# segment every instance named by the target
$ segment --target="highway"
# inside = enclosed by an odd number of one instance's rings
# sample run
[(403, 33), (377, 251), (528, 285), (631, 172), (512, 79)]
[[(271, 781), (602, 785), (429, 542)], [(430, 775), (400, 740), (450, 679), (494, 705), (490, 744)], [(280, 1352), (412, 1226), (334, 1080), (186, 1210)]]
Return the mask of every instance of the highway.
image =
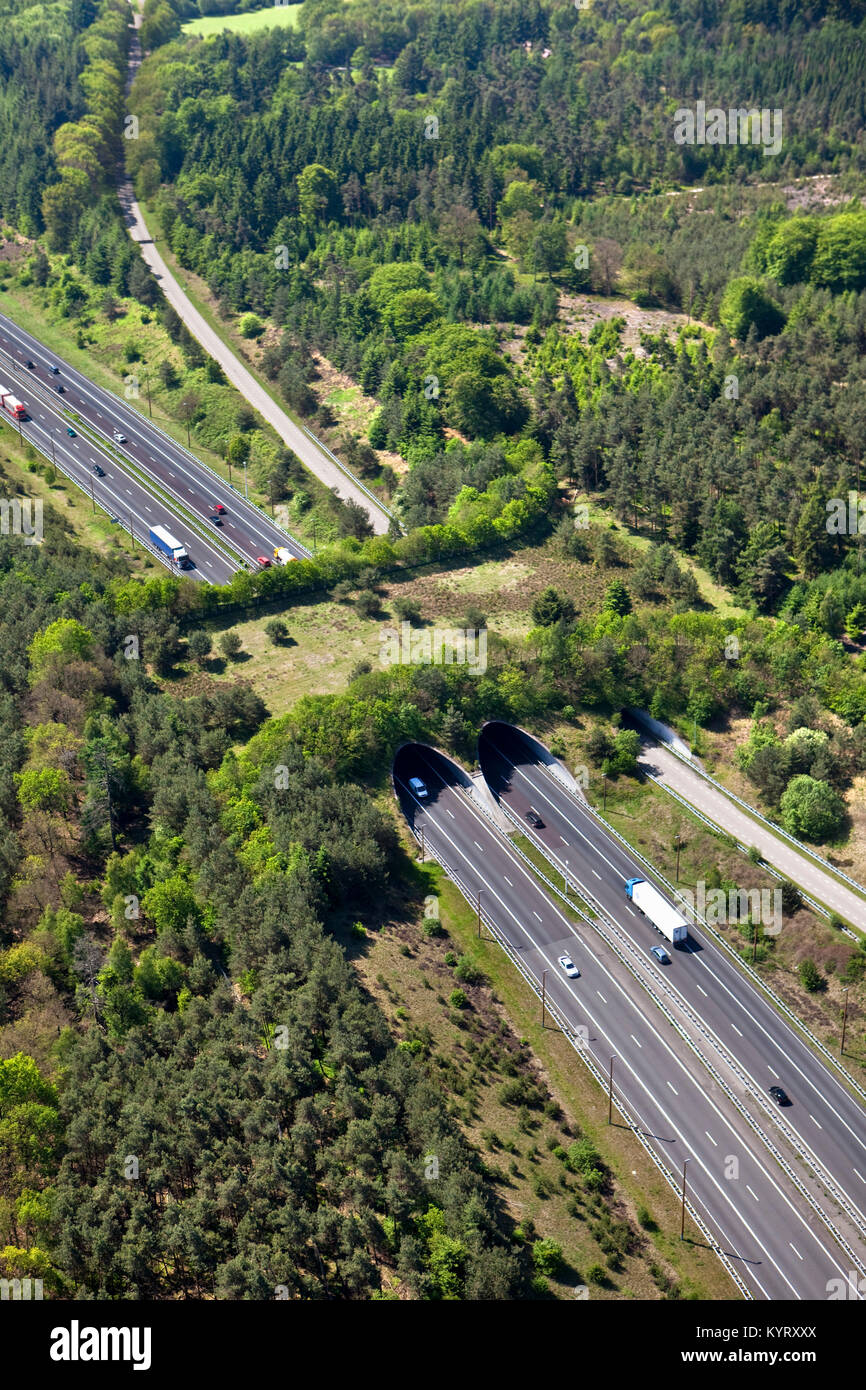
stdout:
[[(284, 546), (299, 559), (310, 553), (228, 483), (209, 470), (125, 400), (100, 387), (4, 315), (0, 313), (0, 370), (15, 380), (6, 381), (28, 406), (38, 394), (43, 404), (32, 413), (47, 412), (46, 392), (56, 396), (57, 406), (53, 414), (63, 419), (64, 434), (71, 412), (105, 443), (110, 452), (115, 491), (139, 506), (139, 520), (148, 526), (161, 522), (186, 545), (192, 560), (211, 582), (224, 583), (240, 568), (258, 569), (258, 556), (271, 559), (275, 547)], [(149, 488), (122, 464), (125, 456), (168, 501), (149, 494), (150, 509), (143, 500)], [(184, 510), (200, 521), (203, 532), (214, 531), (214, 545), (200, 539), (184, 519)], [(222, 526), (217, 528), (209, 520), (216, 502), (226, 507)], [(115, 430), (126, 437), (125, 444), (114, 441)], [(62, 396), (56, 391), (58, 384), (67, 388)], [(50, 373), (50, 366), (59, 366), (59, 374)], [(27, 360), (34, 362), (34, 369), (27, 369)], [(89, 478), (85, 480), (85, 491), (90, 491)], [(198, 555), (207, 556), (199, 566)], [(172, 502), (183, 508), (172, 510)], [(186, 524), (188, 538), (181, 533)]]
[(862, 932), (866, 930), (866, 901), (814, 859), (771, 830), (766, 824), (750, 816), (733, 801), (696, 766), (690, 766), (661, 744), (648, 738), (641, 728), (642, 746), (638, 759), (638, 766), (665, 790), (680, 796), (715, 825), (745, 845), (758, 847), (763, 859), (829, 909), (837, 913)]
[[(551, 899), (492, 822), (477, 809), (461, 785), (466, 776), (450, 760), (423, 745), (407, 744), (396, 754), (393, 772), (395, 789), (406, 820), (429, 852), (449, 871), (472, 902), (480, 888), (484, 919), (508, 942), (529, 973), (539, 980), (546, 971), (547, 996), (572, 1030), (585, 1030), (585, 1045), (603, 1075), (615, 1056), (614, 1091), (673, 1183), (681, 1182), (684, 1160), (688, 1160), (688, 1195), (716, 1244), (751, 1295), (766, 1300), (826, 1299), (828, 1279), (848, 1276), (850, 1262), (764, 1148), (734, 1104), (656, 1010), (638, 984), (600, 940), (590, 924), (575, 926)], [(568, 979), (557, 961), (562, 954), (569, 954), (581, 972), (580, 979)], [(422, 801), (408, 788), (409, 777), (419, 776), (429, 788), (429, 800)]]
[[(517, 817), (522, 831), (561, 869), (587, 901), (598, 906), (643, 951), (661, 985), (696, 1012), (723, 1050), (733, 1056), (748, 1082), (748, 1100), (766, 1130), (769, 1124), (792, 1134), (796, 1149), (824, 1176), (848, 1210), (866, 1226), (866, 1111), (832, 1067), (819, 1057), (707, 931), (693, 926), (686, 947), (670, 950), (671, 964), (664, 967), (649, 956), (649, 949), (662, 939), (625, 896), (625, 880), (648, 877), (646, 868), (612, 837), (579, 799), (546, 771), (527, 742), (512, 726), (492, 722), (484, 726), (478, 743), (481, 769), (493, 795)], [(780, 1110), (768, 1095), (770, 1085), (781, 1085), (793, 1102)], [(531, 806), (539, 813), (544, 826), (533, 829), (524, 818)]]
[[(167, 525), (176, 538), (184, 544), (190, 554), (192, 567), (181, 572), (190, 579), (220, 584), (227, 583), (238, 567), (237, 563), (227, 559), (213, 544), (202, 539), (185, 523), (172, 514), (132, 476), (120, 469), (113, 454), (81, 433), (77, 428), (73, 437), (68, 434), (67, 421), (59, 405), (55, 406), (47, 393), (31, 391), (25, 396), (23, 382), (14, 381), (0, 359), (0, 382), (13, 388), (27, 404), (31, 419), (21, 422), (21, 437), (39, 449), (45, 457), (67, 472), (80, 488), (124, 528), (141, 541), (155, 523)], [(4, 427), (18, 435), (18, 423), (3, 413)], [(93, 473), (94, 466), (101, 467), (105, 476), (100, 478)], [(44, 538), (50, 546), (50, 533)]]

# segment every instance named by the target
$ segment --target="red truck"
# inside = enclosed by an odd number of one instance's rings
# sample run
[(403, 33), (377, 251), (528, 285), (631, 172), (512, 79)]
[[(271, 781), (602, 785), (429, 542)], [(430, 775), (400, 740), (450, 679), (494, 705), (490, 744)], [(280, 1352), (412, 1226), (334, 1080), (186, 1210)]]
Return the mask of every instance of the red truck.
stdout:
[(26, 407), (7, 387), (0, 385), (0, 404), (6, 412), (14, 418), (20, 420), (24, 420), (28, 419)]

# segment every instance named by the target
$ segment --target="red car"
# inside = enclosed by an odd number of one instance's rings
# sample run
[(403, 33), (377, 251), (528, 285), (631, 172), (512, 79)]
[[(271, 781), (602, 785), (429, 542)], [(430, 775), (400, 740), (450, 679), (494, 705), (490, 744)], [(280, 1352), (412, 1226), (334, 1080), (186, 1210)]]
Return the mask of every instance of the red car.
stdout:
[(271, 567), (271, 560), (266, 557), (262, 556), (257, 556), (257, 562), (264, 568)]
[(226, 509), (222, 503), (216, 502), (212, 504), (213, 511), (220, 514), (225, 513)]

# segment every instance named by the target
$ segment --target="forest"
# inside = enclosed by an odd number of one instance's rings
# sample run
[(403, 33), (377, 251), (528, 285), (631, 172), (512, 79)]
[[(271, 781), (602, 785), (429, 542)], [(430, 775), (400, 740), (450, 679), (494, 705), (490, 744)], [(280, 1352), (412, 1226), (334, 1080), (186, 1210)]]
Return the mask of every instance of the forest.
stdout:
[[(127, 103), (128, 6), (118, 0), (6, 1), (0, 40), (0, 215), (27, 248), (3, 259), (0, 286), (41, 293), (44, 313), (83, 350), (136, 305), (160, 350), (153, 388), (197, 443), (231, 464), (248, 458), (262, 499), (323, 518), (312, 557), (211, 585), (133, 570), (120, 555), (90, 553), (49, 517), (50, 544), (30, 548), (3, 534), (0, 569), (0, 1277), (40, 1276), (53, 1297), (98, 1299), (269, 1299), (520, 1299), (546, 1296), (525, 1231), (514, 1224), (487, 1161), (462, 1131), (423, 1039), (400, 1042), (340, 942), (424, 910), (381, 788), (398, 745), (422, 738), (471, 763), (481, 721), (604, 720), (586, 739), (593, 770), (614, 778), (635, 773), (634, 739), (617, 725), (626, 704), (695, 727), (748, 718), (736, 765), (789, 832), (815, 844), (847, 832), (845, 795), (866, 769), (866, 587), (861, 526), (827, 524), (862, 483), (866, 333), (866, 186), (863, 179), (866, 5), (862, 0), (545, 3), (541, 0), (303, 1), (296, 26), (201, 40), (180, 35), (188, 17), (224, 11), (222, 0), (145, 0), (144, 59)], [(342, 690), (306, 695), (277, 719), (250, 682), (177, 684), (210, 648), (209, 623), (267, 611), (275, 646), (293, 604), (312, 596), (381, 618), (383, 590), (430, 567), (498, 558), (529, 542), (594, 573), (600, 602), (587, 612), (551, 585), (532, 603), (529, 635), (489, 638), (488, 670), (358, 664)], [(273, 390), (396, 509), (390, 533), (374, 537), (362, 511), (321, 496), (193, 340), (128, 239), (112, 185), (121, 158), (169, 253), (213, 293)], [(674, 110), (701, 98), (783, 110), (786, 139), (776, 160), (752, 146), (686, 146), (672, 140)], [(368, 420), (339, 434), (320, 386), (326, 363), (374, 403)], [(486, 626), (485, 613), (467, 604), (466, 628)], [(611, 313), (586, 324), (588, 300)], [(631, 309), (652, 316), (634, 332)]]

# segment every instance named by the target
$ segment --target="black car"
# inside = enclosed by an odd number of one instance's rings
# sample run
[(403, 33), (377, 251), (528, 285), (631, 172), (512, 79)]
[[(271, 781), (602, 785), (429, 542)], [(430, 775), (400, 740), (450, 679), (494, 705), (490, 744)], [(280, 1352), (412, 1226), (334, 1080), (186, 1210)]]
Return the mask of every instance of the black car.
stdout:
[(94, 464), (92, 468), (94, 475), (101, 478), (105, 476), (105, 472), (103, 468), (97, 464)]
[(779, 1106), (785, 1106), (791, 1104), (790, 1100), (783, 1088), (776, 1086), (772, 1086), (769, 1090), (769, 1094)]
[(214, 514), (209, 515), (209, 521), (215, 525), (221, 527), (223, 524), (221, 516), (217, 513), (212, 513)]
[(51, 374), (59, 374), (59, 368), (55, 365), (49, 365), (48, 369)]
[(538, 829), (543, 828), (544, 822), (538, 813), (531, 807), (525, 814), (525, 818), (532, 827)]
[(66, 390), (65, 386), (62, 384), (58, 384), (56, 387), (56, 391), (59, 393), (64, 394)]
[(28, 359), (25, 366), (29, 369), (35, 369), (35, 365), (32, 360)]

